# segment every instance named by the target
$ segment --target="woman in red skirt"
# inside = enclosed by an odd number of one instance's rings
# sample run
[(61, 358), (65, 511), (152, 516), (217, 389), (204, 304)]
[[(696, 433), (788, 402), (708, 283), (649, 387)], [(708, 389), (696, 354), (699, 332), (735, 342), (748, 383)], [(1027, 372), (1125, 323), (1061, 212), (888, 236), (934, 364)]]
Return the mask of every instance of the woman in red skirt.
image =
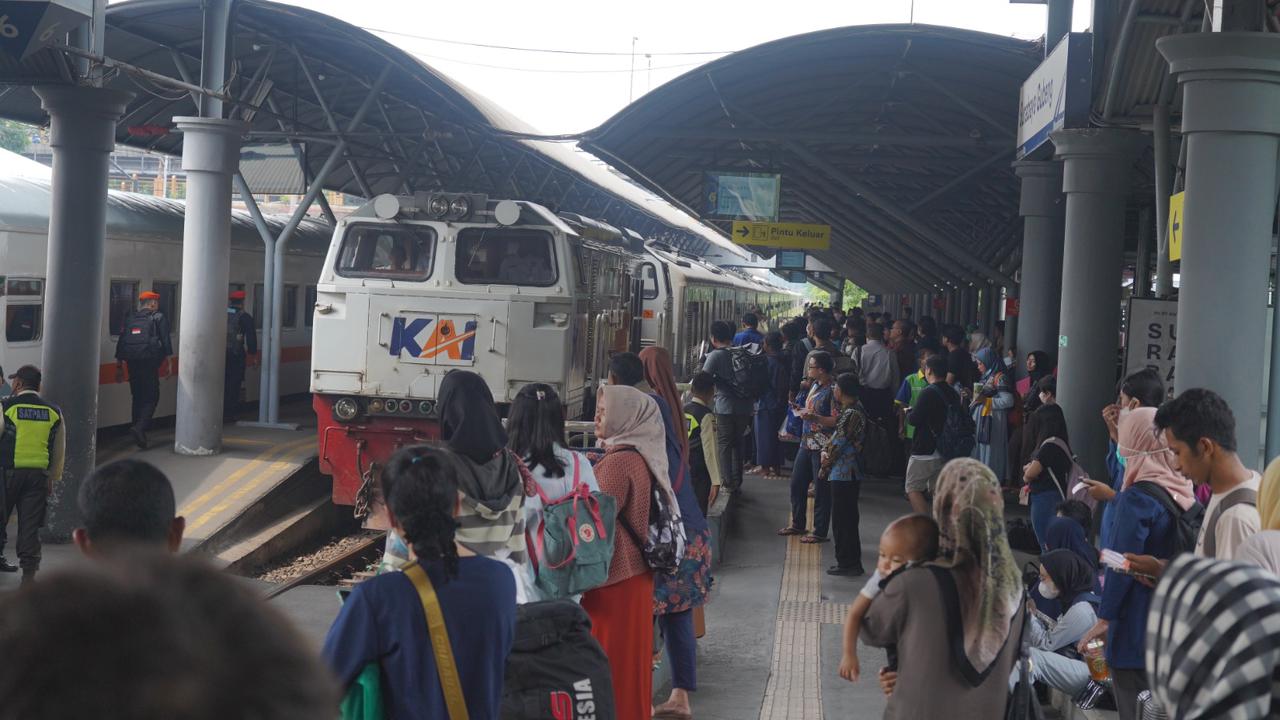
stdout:
[(618, 515), (613, 556), (607, 583), (584, 594), (581, 604), (592, 620), (592, 633), (608, 656), (613, 680), (617, 720), (648, 720), (651, 714), (654, 589), (652, 573), (633, 537), (645, 538), (649, 522), (649, 496), (656, 481), (670, 493), (665, 446), (665, 429), (655, 400), (633, 387), (612, 385), (601, 388), (596, 407), (595, 430), (606, 452), (593, 468), (601, 490), (616, 498)]

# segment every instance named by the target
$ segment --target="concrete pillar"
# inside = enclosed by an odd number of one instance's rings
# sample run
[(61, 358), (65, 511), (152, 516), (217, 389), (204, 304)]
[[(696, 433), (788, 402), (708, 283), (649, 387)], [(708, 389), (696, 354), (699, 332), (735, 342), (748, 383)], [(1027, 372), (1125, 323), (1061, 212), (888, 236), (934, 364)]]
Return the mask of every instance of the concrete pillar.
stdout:
[[(1187, 153), (1175, 390), (1204, 386), (1221, 394), (1235, 413), (1239, 456), (1251, 468), (1258, 460), (1267, 303), (1271, 240), (1277, 193), (1277, 157), (1280, 152), (1280, 38), (1267, 33), (1193, 33), (1163, 38), (1157, 44), (1185, 93), (1182, 127)], [(1223, 371), (1223, 348), (1230, 348), (1231, 367)], [(1222, 311), (1230, 310), (1230, 322), (1223, 322)]]
[(101, 337), (103, 298), (105, 294), (105, 221), (109, 156), (114, 147), (116, 123), (134, 94), (120, 91), (68, 85), (33, 88), (50, 118), (50, 143), (53, 150), (52, 188), (48, 240), (42, 359), (43, 395), (62, 409), (66, 440), (66, 458), (62, 481), (54, 486), (46, 532), (54, 540), (66, 540), (80, 521), (76, 500), (80, 484), (95, 468), (99, 362), (96, 342), (86, 345), (85, 339)]
[[(1066, 195), (1065, 238), (1059, 335), (1066, 341), (1059, 344), (1058, 398), (1068, 422), (1073, 449), (1091, 477), (1104, 477), (1107, 435), (1098, 413), (1115, 398), (1126, 204), (1132, 167), (1142, 137), (1134, 131), (1103, 129), (1062, 130), (1051, 135), (1059, 158), (1063, 160), (1063, 189)], [(1024, 342), (1019, 350), (1022, 355), (1035, 349)], [(1032, 285), (1024, 279), (1024, 295)]]
[(1022, 363), (1030, 352), (1039, 350), (1057, 355), (1063, 279), (1063, 257), (1065, 198), (1062, 191), (1063, 173), (1062, 163), (1055, 161), (1022, 161), (1014, 163), (1015, 171), (1021, 180), (1019, 211), (1024, 221), (1024, 232), (1020, 283), (1019, 352)]
[(228, 290), (232, 175), (237, 171), (241, 136), (246, 128), (242, 122), (215, 118), (179, 117), (174, 120), (183, 134), (183, 168), (187, 175), (187, 193), (182, 266), (182, 326), (174, 451), (186, 455), (210, 455), (221, 450), (226, 336), (226, 307)]

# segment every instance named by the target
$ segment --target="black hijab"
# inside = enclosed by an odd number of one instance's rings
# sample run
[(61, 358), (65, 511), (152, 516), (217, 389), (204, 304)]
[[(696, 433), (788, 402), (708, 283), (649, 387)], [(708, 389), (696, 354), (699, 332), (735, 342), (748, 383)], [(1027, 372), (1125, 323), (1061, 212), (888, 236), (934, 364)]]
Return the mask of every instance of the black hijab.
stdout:
[(493, 397), (483, 378), (474, 372), (456, 370), (447, 374), (440, 384), (437, 396), (442, 438), (454, 452), (467, 457), (479, 464), (487, 463), (501, 449), (507, 445), (507, 436), (496, 411)]
[(1028, 373), (1031, 385), (1031, 393), (1035, 395), (1038, 391), (1035, 388), (1036, 383), (1042, 378), (1052, 374), (1054, 368), (1052, 359), (1046, 351), (1037, 350), (1028, 354), (1036, 360), (1036, 369)]
[(1039, 561), (1059, 590), (1058, 600), (1064, 613), (1072, 606), (1081, 594), (1092, 591), (1096, 581), (1095, 570), (1076, 552), (1066, 549), (1058, 549), (1041, 555)]

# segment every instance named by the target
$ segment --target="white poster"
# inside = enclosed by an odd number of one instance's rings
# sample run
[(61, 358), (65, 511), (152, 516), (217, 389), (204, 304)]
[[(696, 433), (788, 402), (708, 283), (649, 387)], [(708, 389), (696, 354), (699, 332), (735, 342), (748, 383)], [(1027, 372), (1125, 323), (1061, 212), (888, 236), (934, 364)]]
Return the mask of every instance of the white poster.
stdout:
[(1165, 383), (1167, 392), (1173, 394), (1177, 321), (1177, 301), (1142, 298), (1130, 298), (1125, 348), (1125, 375), (1147, 367), (1158, 371)]

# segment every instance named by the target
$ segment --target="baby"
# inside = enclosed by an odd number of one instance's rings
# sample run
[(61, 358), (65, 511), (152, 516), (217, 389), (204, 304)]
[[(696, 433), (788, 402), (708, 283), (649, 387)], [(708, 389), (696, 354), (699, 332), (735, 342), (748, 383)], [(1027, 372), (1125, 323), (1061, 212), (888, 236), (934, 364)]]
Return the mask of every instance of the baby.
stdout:
[[(912, 514), (897, 519), (884, 530), (879, 543), (879, 555), (876, 570), (851, 605), (846, 620), (843, 639), (843, 653), (839, 671), (841, 677), (851, 682), (859, 680), (860, 671), (856, 645), (862, 622), (875, 596), (880, 592), (882, 583), (904, 568), (936, 559), (939, 547), (939, 529), (937, 523), (928, 515)], [(889, 647), (890, 669), (897, 669), (894, 649)]]

